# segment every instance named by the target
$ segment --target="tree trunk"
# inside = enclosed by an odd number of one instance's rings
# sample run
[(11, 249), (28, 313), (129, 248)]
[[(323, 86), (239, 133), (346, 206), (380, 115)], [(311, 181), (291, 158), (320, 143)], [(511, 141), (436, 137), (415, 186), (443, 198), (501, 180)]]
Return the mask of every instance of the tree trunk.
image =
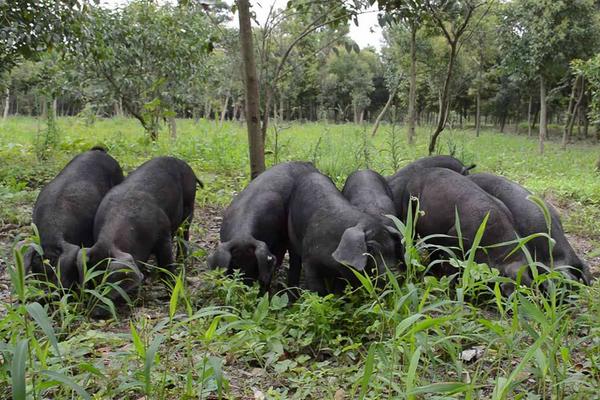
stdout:
[(172, 116), (168, 117), (168, 122), (170, 134), (173, 139), (175, 139), (177, 136), (177, 127), (176, 120), (175, 116)]
[(438, 137), (444, 129), (446, 120), (446, 114), (447, 101), (449, 90), (450, 82), (452, 75), (453, 66), (455, 61), (456, 55), (456, 43), (450, 43), (451, 48), (446, 77), (444, 83), (442, 94), (440, 100), (440, 107), (437, 126), (431, 137), (428, 149), (429, 156), (434, 153)]
[[(578, 75), (573, 85), (567, 113), (567, 120), (564, 128), (561, 146), (561, 149), (565, 150), (567, 146), (568, 138), (571, 137), (576, 115), (583, 97), (584, 89), (584, 84), (582, 75)], [(577, 89), (581, 85), (580, 94), (575, 102), (575, 96)]]
[(475, 120), (476, 128), (476, 137), (480, 137), (481, 127), (481, 95), (479, 89), (477, 90), (476, 101), (476, 122)]
[[(389, 108), (394, 98), (396, 93), (397, 87), (395, 87), (389, 95), (388, 99), (386, 103), (374, 122), (374, 125), (371, 134), (372, 138), (376, 135), (378, 128), (385, 114)], [(408, 136), (409, 143), (413, 143), (411, 141), (410, 131), (409, 134), (409, 138)], [(414, 118), (413, 120), (413, 124), (414, 124)], [(413, 130), (414, 130), (414, 126), (413, 125)]]
[(249, 6), (249, 0), (237, 0), (240, 30), (239, 34), (245, 84), (246, 106), (246, 119), (248, 132), (250, 167), (251, 178), (253, 179), (265, 170), (264, 145), (261, 129), (260, 122), (259, 91), (256, 66), (254, 54), (253, 39)]
[(233, 111), (232, 120), (236, 120), (239, 118), (237, 118), (239, 107), (239, 102), (237, 101), (236, 100), (234, 104)]
[(409, 93), (408, 116), (408, 122), (407, 141), (409, 145), (414, 144), (415, 132), (416, 108), (416, 38), (417, 28), (415, 23), (411, 23), (410, 55), (410, 80)]
[(222, 110), (220, 120), (220, 124), (222, 125), (225, 119), (225, 117), (227, 112), (229, 100), (230, 95), (226, 95)]
[(10, 89), (7, 87), (5, 90), (5, 103), (3, 113), (3, 120), (6, 120), (9, 114), (10, 102)]
[(284, 105), (284, 98), (283, 94), (281, 94), (279, 100), (280, 100), (279, 109), (279, 114), (281, 121), (284, 121), (284, 114), (285, 110)]
[(57, 115), (57, 98), (54, 98), (52, 102), (52, 110), (53, 118), (56, 119)]
[(503, 133), (504, 133), (504, 131), (506, 120), (506, 115), (503, 115), (500, 119), (500, 132)]
[(546, 93), (546, 89), (544, 77), (540, 75), (540, 110), (539, 133), (539, 148), (540, 154), (544, 154), (544, 141), (547, 136), (547, 114)]
[(533, 96), (530, 95), (528, 105), (528, 117), (527, 121), (528, 129), (528, 137), (531, 137), (532, 133), (532, 112), (533, 100)]

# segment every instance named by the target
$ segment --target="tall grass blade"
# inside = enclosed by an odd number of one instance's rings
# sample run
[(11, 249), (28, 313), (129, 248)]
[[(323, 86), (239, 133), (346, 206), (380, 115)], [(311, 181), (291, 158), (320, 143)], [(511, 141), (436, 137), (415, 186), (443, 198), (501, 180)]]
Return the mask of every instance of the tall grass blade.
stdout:
[(69, 377), (63, 374), (57, 372), (55, 371), (45, 370), (40, 373), (54, 380), (59, 382), (68, 387), (79, 395), (80, 398), (87, 400), (91, 400), (91, 396), (87, 393), (85, 389), (79, 385)]
[(48, 317), (46, 312), (42, 306), (39, 303), (35, 302), (26, 306), (27, 311), (40, 327), (44, 333), (55, 350), (58, 356), (62, 358), (57, 340), (54, 329), (50, 320)]
[(365, 362), (364, 371), (363, 375), (361, 379), (361, 389), (359, 397), (362, 400), (365, 396), (367, 392), (370, 380), (373, 373), (375, 360), (375, 356), (376, 344), (372, 343), (369, 348), (367, 358)]
[(181, 273), (176, 277), (176, 282), (171, 295), (169, 305), (169, 316), (172, 320), (177, 309), (178, 302), (183, 285), (183, 279)]
[(154, 339), (147, 350), (146, 353), (144, 368), (145, 390), (146, 394), (150, 395), (152, 387), (151, 374), (151, 369), (154, 364), (157, 352), (165, 337), (162, 335), (157, 335)]
[(26, 378), (25, 380), (26, 363), (28, 355), (28, 339), (22, 339), (16, 345), (11, 365), (12, 391), (13, 400), (26, 400)]
[(408, 394), (407, 398), (410, 400), (416, 399), (415, 398), (414, 394), (410, 394), (413, 390), (416, 380), (416, 374), (420, 358), (421, 352), (421, 346), (418, 346), (411, 357), (407, 374), (406, 381), (406, 391)]

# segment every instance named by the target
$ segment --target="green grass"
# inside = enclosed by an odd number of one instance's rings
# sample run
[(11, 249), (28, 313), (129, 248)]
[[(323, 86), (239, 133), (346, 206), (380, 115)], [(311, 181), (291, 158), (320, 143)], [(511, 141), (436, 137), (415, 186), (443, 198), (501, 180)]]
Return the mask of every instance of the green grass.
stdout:
[[(82, 310), (60, 298), (40, 307), (30, 301), (41, 301), (39, 291), (24, 282), (11, 252), (14, 239), (0, 242), (0, 259), (9, 260), (14, 295), (0, 318), (0, 398), (23, 398), (22, 393), (39, 398), (146, 398), (150, 399), (253, 398), (258, 390), (268, 398), (339, 398), (442, 398), (493, 399), (596, 398), (600, 380), (600, 283), (575, 291), (570, 299), (561, 298), (560, 290), (545, 298), (535, 289), (521, 289), (508, 299), (498, 296), (499, 278), (467, 257), (456, 263), (467, 272), (457, 286), (421, 275), (426, 266), (420, 256), (426, 244), (415, 239), (407, 249), (406, 260), (412, 267), (406, 279), (396, 279), (392, 273), (384, 290), (378, 290), (362, 276), (363, 288), (340, 297), (305, 294), (292, 305), (283, 292), (269, 298), (217, 272), (197, 272), (205, 269), (203, 241), (188, 263), (187, 273), (168, 287), (154, 280), (131, 314), (117, 321), (94, 321), (81, 316)], [(108, 147), (127, 172), (155, 155), (171, 154), (187, 160), (207, 187), (198, 191), (197, 206), (225, 206), (248, 181), (248, 168), (245, 126), (235, 123), (178, 121), (178, 139), (171, 139), (165, 131), (157, 143), (149, 143), (135, 120), (99, 120), (91, 126), (76, 118), (58, 119), (59, 143), (38, 161), (36, 138), (45, 127), (32, 118), (11, 118), (0, 126), (0, 226), (17, 225), (11, 232), (29, 235), (30, 209), (42, 184), (53, 177), (73, 155), (99, 143)], [(500, 173), (553, 200), (568, 212), (565, 229), (593, 241), (600, 238), (600, 178), (593, 168), (600, 152), (598, 145), (577, 144), (562, 152), (556, 143), (548, 143), (545, 156), (538, 155), (536, 142), (521, 136), (501, 135), (487, 130), (477, 139), (471, 131), (453, 130), (442, 134), (440, 153), (452, 151), (465, 162), (478, 164), (477, 170)], [(428, 129), (418, 129), (416, 147), (405, 146), (404, 131), (397, 128), (397, 147), (391, 149), (391, 127), (383, 126), (374, 141), (365, 136), (365, 128), (356, 125), (284, 124), (277, 140), (269, 134), (267, 161), (310, 160), (341, 185), (348, 174), (357, 168), (369, 167), (386, 174), (426, 153)], [(191, 232), (197, 236), (206, 232), (206, 221), (196, 220)], [(479, 356), (468, 362), (460, 357), (464, 350), (480, 349)], [(403, 228), (407, 237), (411, 237), (411, 225)], [(563, 280), (550, 276), (560, 289)]]

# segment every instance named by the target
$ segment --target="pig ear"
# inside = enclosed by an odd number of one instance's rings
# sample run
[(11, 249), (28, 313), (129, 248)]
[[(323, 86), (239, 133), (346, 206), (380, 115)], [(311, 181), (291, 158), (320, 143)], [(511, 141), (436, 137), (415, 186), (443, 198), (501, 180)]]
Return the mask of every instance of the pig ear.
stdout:
[(468, 166), (464, 166), (461, 171), (461, 174), (464, 175), (469, 175), (469, 172), (470, 170), (475, 168), (476, 166), (476, 164), (472, 164)]
[(399, 231), (399, 230), (393, 227), (386, 225), (385, 227), (386, 229), (390, 234), (394, 240), (399, 240), (401, 241), (403, 237), (402, 238), (402, 234)]
[(349, 265), (360, 271), (365, 269), (367, 262), (367, 248), (364, 231), (355, 226), (345, 230), (341, 238), (339, 245), (332, 255), (337, 262)]
[(257, 261), (260, 282), (265, 285), (269, 285), (272, 277), (272, 273), (275, 265), (276, 264), (276, 260), (272, 253), (269, 250), (267, 246), (264, 242), (258, 241), (256, 245), (255, 254)]
[(90, 257), (89, 259), (89, 254), (90, 248), (82, 248), (78, 250), (78, 251), (76, 259), (76, 263), (78, 274), (79, 280), (79, 284), (83, 284), (84, 282), (84, 264), (89, 270), (90, 266), (86, 264), (88, 264)]
[(230, 260), (231, 262), (231, 257), (230, 246), (228, 242), (219, 245), (215, 252), (208, 258), (208, 265), (211, 270), (213, 270), (219, 267), (225, 268), (229, 268)]

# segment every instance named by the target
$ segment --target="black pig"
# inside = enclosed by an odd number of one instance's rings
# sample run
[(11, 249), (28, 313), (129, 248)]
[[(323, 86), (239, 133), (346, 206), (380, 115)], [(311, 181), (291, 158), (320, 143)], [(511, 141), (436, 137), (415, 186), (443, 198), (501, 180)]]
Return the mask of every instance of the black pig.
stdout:
[(470, 170), (476, 167), (474, 164), (466, 166), (460, 161), (452, 156), (442, 155), (424, 157), (410, 163), (396, 172), (394, 175), (386, 178), (392, 192), (397, 211), (400, 212), (401, 200), (406, 187), (411, 178), (424, 169), (433, 167), (444, 168), (452, 170), (463, 175), (468, 175)]
[[(454, 171), (443, 168), (426, 168), (416, 175), (408, 182), (402, 201), (403, 205), (403, 213), (405, 218), (411, 196), (419, 198), (419, 208), (424, 214), (418, 216), (416, 231), (421, 237), (438, 234), (449, 235), (451, 238), (435, 238), (430, 241), (438, 245), (459, 247), (458, 232), (456, 226), (455, 211), (458, 212), (465, 250), (470, 248), (475, 238), (477, 231), (485, 217), (489, 213), (485, 231), (479, 246), (486, 246), (516, 240), (517, 236), (510, 211), (499, 201), (486, 192), (468, 178)], [(528, 263), (521, 252), (516, 252), (509, 257), (507, 256), (516, 245), (488, 248), (487, 254), (480, 250), (476, 252), (475, 260), (480, 263), (484, 262), (500, 271), (502, 275), (515, 279), (520, 268)], [(523, 273), (522, 282), (528, 286), (531, 282), (531, 276), (527, 270)]]
[(288, 221), (288, 228), (291, 245), (290, 254), (300, 258), (308, 289), (323, 295), (330, 291), (341, 292), (347, 281), (356, 287), (358, 282), (352, 271), (343, 264), (349, 265), (361, 272), (367, 271), (379, 275), (383, 274), (386, 266), (392, 267), (397, 261), (396, 249), (401, 239), (397, 231), (385, 225), (379, 219), (361, 211), (350, 203), (338, 190), (329, 178), (319, 173), (313, 173), (302, 176), (299, 180), (291, 198)]
[[(188, 164), (181, 160), (171, 157), (157, 157), (145, 163), (127, 176), (123, 183), (110, 190), (99, 206), (94, 223), (94, 237), (95, 243), (92, 247), (81, 250), (78, 259), (78, 267), (83, 269), (84, 253), (88, 267), (93, 267), (102, 262), (101, 268), (112, 273), (108, 278), (111, 283), (120, 282), (120, 286), (127, 292), (131, 292), (139, 286), (143, 279), (143, 275), (138, 265), (147, 261), (150, 255), (154, 254), (160, 267), (171, 269), (174, 262), (172, 251), (172, 238), (180, 226), (186, 221), (183, 234), (185, 240), (189, 240), (189, 225), (193, 216), (196, 184), (202, 185)], [(112, 292), (110, 296), (116, 298), (117, 292)]]
[(24, 256), (26, 271), (35, 273), (58, 285), (58, 275), (60, 275), (60, 284), (66, 288), (72, 288), (80, 279), (76, 263), (79, 246), (91, 246), (93, 242), (93, 223), (97, 208), (105, 195), (111, 188), (123, 181), (123, 173), (117, 161), (107, 154), (103, 148), (95, 147), (71, 160), (58, 175), (43, 188), (37, 198), (33, 211), (33, 223), (37, 226), (44, 258), (48, 260), (49, 264), (43, 262), (42, 257), (31, 247)]
[[(516, 230), (522, 238), (537, 233), (547, 233), (548, 229), (544, 215), (541, 209), (531, 201), (526, 198), (532, 193), (518, 184), (503, 177), (488, 173), (478, 173), (468, 177), (485, 191), (500, 200), (512, 213)], [(552, 251), (552, 256), (555, 265), (560, 266), (568, 265), (574, 268), (567, 272), (573, 280), (580, 279), (589, 285), (591, 280), (589, 268), (577, 255), (566, 238), (558, 212), (550, 204), (546, 203), (551, 217), (551, 237), (556, 241)], [(544, 237), (539, 237), (528, 241), (527, 246), (537, 260), (547, 263), (550, 263), (550, 251), (548, 239)]]
[(395, 215), (396, 211), (391, 190), (385, 178), (376, 172), (371, 170), (361, 170), (353, 173), (346, 180), (342, 193), (351, 203), (361, 211), (376, 217), (380, 219), (385, 224), (394, 227), (392, 220), (385, 215)]
[[(280, 265), (288, 248), (287, 225), (287, 218), (289, 199), (297, 179), (304, 174), (317, 171), (312, 164), (304, 162), (289, 162), (276, 165), (261, 174), (248, 184), (246, 188), (235, 197), (225, 212), (220, 232), (221, 243), (208, 260), (209, 268), (224, 267), (230, 274), (235, 269), (240, 269), (247, 284), (257, 280), (265, 290), (269, 287), (275, 268)], [(288, 274), (288, 282), (290, 286), (298, 284), (299, 277)], [(298, 261), (292, 258), (289, 263), (293, 264)]]

